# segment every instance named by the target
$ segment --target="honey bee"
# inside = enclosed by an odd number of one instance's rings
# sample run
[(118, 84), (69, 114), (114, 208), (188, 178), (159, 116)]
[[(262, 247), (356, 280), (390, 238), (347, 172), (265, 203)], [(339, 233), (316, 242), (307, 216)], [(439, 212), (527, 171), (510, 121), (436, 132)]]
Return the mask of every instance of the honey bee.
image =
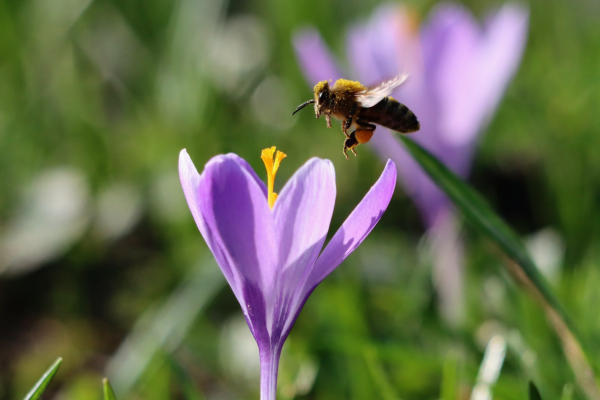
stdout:
[[(402, 74), (369, 89), (358, 82), (339, 78), (330, 89), (328, 81), (321, 81), (314, 86), (314, 98), (303, 103), (293, 112), (291, 116), (310, 104), (314, 104), (316, 119), (324, 113), (328, 128), (331, 128), (331, 116), (342, 121), (341, 128), (346, 137), (344, 142), (343, 153), (348, 159), (347, 150), (351, 150), (356, 157), (356, 145), (367, 143), (372, 137), (377, 124), (401, 133), (410, 133), (420, 130), (420, 125), (414, 113), (389, 95), (394, 89), (407, 79), (408, 74)], [(355, 130), (348, 134), (348, 130), (354, 125)]]

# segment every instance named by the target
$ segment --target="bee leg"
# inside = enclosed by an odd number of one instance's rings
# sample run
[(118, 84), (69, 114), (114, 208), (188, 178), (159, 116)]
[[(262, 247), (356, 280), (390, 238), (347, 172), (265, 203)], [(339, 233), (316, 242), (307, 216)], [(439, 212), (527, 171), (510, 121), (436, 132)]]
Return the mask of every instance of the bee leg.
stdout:
[(356, 103), (353, 105), (347, 118), (342, 124), (342, 130), (346, 136), (348, 138), (350, 137), (349, 136), (346, 131), (350, 128), (353, 119), (358, 107)]
[(346, 158), (347, 159), (348, 159), (347, 150), (350, 149), (355, 156), (357, 155), (355, 151), (355, 147), (359, 144), (355, 136), (355, 131), (353, 132), (352, 132), (344, 142), (344, 145), (343, 152)]
[(328, 128), (331, 128), (331, 118), (330, 114), (325, 114), (327, 125)]
[(349, 138), (349, 133), (348, 135), (347, 130), (348, 128), (346, 127), (347, 123), (347, 119), (346, 121), (342, 121), (342, 132), (345, 134), (346, 138)]

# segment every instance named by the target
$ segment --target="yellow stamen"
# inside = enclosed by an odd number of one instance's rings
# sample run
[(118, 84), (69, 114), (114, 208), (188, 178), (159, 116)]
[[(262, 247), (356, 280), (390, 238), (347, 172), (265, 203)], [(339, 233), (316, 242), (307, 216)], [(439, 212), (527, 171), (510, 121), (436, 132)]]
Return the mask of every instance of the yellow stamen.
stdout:
[(276, 148), (274, 145), (273, 147), (262, 150), (261, 157), (265, 165), (267, 171), (268, 189), (268, 199), (269, 207), (272, 209), (277, 198), (277, 194), (273, 192), (274, 186), (274, 182), (275, 176), (279, 167), (281, 160), (287, 156), (287, 155), (280, 151), (275, 152)]

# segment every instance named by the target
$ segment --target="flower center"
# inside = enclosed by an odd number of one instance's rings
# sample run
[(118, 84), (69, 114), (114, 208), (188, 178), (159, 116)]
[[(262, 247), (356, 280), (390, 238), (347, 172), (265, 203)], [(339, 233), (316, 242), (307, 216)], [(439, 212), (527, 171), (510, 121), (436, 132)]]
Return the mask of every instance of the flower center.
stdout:
[(265, 165), (267, 171), (268, 189), (268, 199), (269, 207), (272, 209), (277, 198), (277, 194), (273, 191), (274, 187), (274, 182), (275, 176), (279, 167), (281, 160), (287, 156), (287, 155), (280, 151), (275, 152), (276, 148), (274, 145), (273, 147), (262, 150), (261, 157)]

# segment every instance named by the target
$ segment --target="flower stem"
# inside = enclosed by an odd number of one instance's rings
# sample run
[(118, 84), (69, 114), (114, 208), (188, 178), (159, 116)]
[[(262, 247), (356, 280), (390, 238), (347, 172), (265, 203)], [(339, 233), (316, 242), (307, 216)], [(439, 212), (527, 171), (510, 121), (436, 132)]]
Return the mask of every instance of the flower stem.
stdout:
[(281, 351), (281, 346), (268, 346), (270, 347), (260, 349), (261, 380), (261, 392), (260, 399), (263, 400), (277, 400), (276, 399), (278, 368)]

